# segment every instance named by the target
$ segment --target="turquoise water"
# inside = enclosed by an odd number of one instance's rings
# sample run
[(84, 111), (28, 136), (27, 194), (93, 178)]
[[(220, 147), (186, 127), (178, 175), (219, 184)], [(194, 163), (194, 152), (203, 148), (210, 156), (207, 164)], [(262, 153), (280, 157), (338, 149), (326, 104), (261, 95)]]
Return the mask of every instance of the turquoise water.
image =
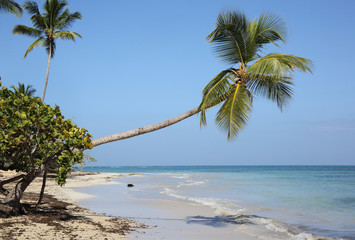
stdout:
[[(142, 176), (119, 179), (122, 183), (133, 183), (137, 186), (136, 191), (132, 192), (135, 198), (175, 199), (203, 204), (212, 207), (217, 214), (232, 215), (238, 215), (242, 214), (270, 219), (274, 219), (279, 222), (285, 223), (302, 231), (336, 238), (355, 239), (355, 166), (172, 166), (138, 167), (86, 167), (84, 171), (97, 172), (142, 173)], [(100, 195), (110, 195), (109, 191), (105, 192), (101, 190)]]

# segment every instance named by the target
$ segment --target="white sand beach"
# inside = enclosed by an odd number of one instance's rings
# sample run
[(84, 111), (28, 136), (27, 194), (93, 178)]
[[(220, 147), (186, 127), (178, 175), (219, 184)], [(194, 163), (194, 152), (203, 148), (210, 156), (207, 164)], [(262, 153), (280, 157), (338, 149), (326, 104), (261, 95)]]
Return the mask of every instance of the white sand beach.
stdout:
[[(46, 188), (45, 195), (54, 197), (62, 204), (66, 204), (65, 208), (71, 217), (59, 220), (50, 218), (45, 222), (36, 222), (31, 214), (27, 215), (8, 218), (0, 218), (0, 224), (1, 228), (0, 239), (8, 239), (10, 232), (17, 239), (122, 239), (130, 238), (146, 240), (161, 239), (178, 240), (182, 239), (207, 240), (222, 240), (237, 239), (241, 240), (264, 239), (299, 239), (310, 240), (331, 238), (318, 237), (312, 234), (300, 233), (296, 232), (292, 234), (288, 231), (278, 230), (265, 219), (257, 219), (253, 217), (241, 215), (240, 217), (231, 216), (221, 213), (216, 213), (216, 210), (207, 205), (193, 203), (186, 201), (131, 198), (127, 195), (127, 191), (134, 191), (134, 188), (127, 188), (126, 182), (120, 182), (120, 178), (128, 179), (135, 174), (117, 173), (85, 173), (75, 172), (68, 177), (66, 186), (60, 187), (54, 182), (54, 178), (50, 178)], [(96, 185), (95, 189), (103, 189), (103, 191), (115, 191), (114, 198), (116, 205), (110, 211), (109, 216), (101, 209), (105, 209), (105, 203), (98, 203), (95, 197), (101, 197), (89, 193), (91, 188), (84, 188)], [(26, 190), (27, 194), (33, 194), (31, 201), (36, 200), (41, 186), (41, 178), (39, 178)], [(41, 206), (42, 211), (53, 208), (50, 204), (50, 199), (46, 198)], [(12, 172), (2, 172), (2, 178), (13, 176), (18, 173)], [(29, 202), (26, 198), (23, 202)], [(139, 178), (139, 175), (134, 175)]]
[[(17, 216), (6, 218), (0, 218), (0, 239), (15, 239), (19, 240), (26, 239), (41, 239), (45, 240), (60, 239), (111, 239), (126, 239), (128, 233), (139, 227), (144, 227), (131, 220), (111, 217), (103, 215), (99, 215), (77, 205), (76, 203), (81, 199), (94, 197), (89, 195), (80, 193), (73, 190), (79, 187), (94, 185), (114, 184), (115, 183), (107, 180), (128, 175), (124, 174), (92, 174), (74, 173), (68, 176), (67, 183), (63, 188), (59, 186), (54, 182), (54, 178), (48, 178), (44, 198), (38, 212), (30, 212), (26, 215)], [(34, 205), (37, 201), (42, 182), (42, 178), (37, 178), (27, 189), (22, 202)], [(2, 172), (0, 174), (0, 180), (19, 174), (15, 172)]]

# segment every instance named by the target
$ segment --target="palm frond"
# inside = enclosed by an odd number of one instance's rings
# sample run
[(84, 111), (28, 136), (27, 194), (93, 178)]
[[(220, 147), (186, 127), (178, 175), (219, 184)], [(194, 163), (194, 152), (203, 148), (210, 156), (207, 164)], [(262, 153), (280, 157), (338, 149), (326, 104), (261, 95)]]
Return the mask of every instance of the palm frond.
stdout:
[(230, 140), (237, 136), (239, 132), (243, 129), (247, 122), (249, 118), (252, 107), (252, 101), (250, 92), (241, 83), (237, 83), (237, 84), (233, 86), (232, 93), (221, 107), (218, 112), (216, 118), (216, 122), (219, 127), (223, 130), (227, 132), (227, 136), (228, 140)]
[(281, 54), (268, 54), (257, 61), (252, 65), (248, 69), (248, 73), (250, 77), (255, 78), (259, 75), (268, 76), (286, 76), (290, 74), (296, 69), (298, 69), (303, 72), (311, 72), (312, 61), (308, 59), (295, 56), (291, 55)]
[(225, 30), (236, 31), (247, 31), (248, 21), (244, 13), (235, 11), (222, 11), (217, 17), (217, 21), (215, 29), (207, 36), (207, 40), (211, 43), (217, 40), (223, 34)]
[(39, 14), (40, 14), (38, 7), (38, 4), (34, 1), (26, 1), (23, 6), (24, 6), (24, 10), (25, 8), (27, 12), (32, 15)]
[(0, 0), (0, 12), (3, 11), (5, 11), (14, 14), (19, 17), (20, 16), (21, 16), (23, 11), (22, 10), (21, 6), (19, 4), (12, 0)]
[(207, 123), (206, 118), (206, 114), (205, 113), (207, 108), (217, 105), (226, 99), (225, 98), (225, 97), (230, 87), (230, 82), (231, 80), (229, 75), (230, 71), (229, 70), (225, 70), (220, 73), (213, 78), (206, 86), (203, 90), (202, 93), (203, 97), (201, 103), (199, 107), (200, 113), (200, 124), (202, 125), (206, 125)]
[(249, 24), (250, 39), (255, 42), (258, 47), (262, 47), (263, 44), (272, 43), (278, 46), (276, 42), (281, 41), (285, 44), (285, 39), (286, 31), (284, 23), (277, 15), (272, 13), (267, 12), (262, 14), (259, 19), (256, 19)]
[(65, 0), (46, 0), (44, 4), (44, 9), (45, 11), (44, 16), (49, 24), (50, 28), (54, 30), (56, 25), (58, 24), (58, 18), (62, 12), (65, 6), (69, 5), (68, 4)]
[(60, 38), (65, 40), (66, 39), (71, 40), (75, 42), (76, 41), (76, 37), (78, 37), (82, 38), (83, 37), (79, 34), (75, 32), (69, 31), (59, 31), (54, 33), (54, 38)]
[(27, 54), (32, 51), (34, 47), (43, 46), (44, 41), (43, 37), (41, 37), (39, 38), (32, 43), (26, 51), (24, 57), (25, 59), (27, 55)]
[(13, 34), (18, 34), (25, 35), (33, 37), (40, 37), (42, 33), (43, 32), (39, 30), (34, 28), (29, 27), (22, 25), (16, 25), (13, 29)]
[(35, 89), (30, 85), (29, 84), (26, 88), (25, 93), (25, 95), (32, 96), (35, 94), (36, 90), (37, 89)]
[(69, 8), (66, 8), (58, 17), (58, 24), (64, 19), (68, 17), (70, 15), (70, 11)]
[(18, 87), (17, 87), (13, 85), (10, 87), (14, 90), (14, 94), (21, 95), (19, 94), (23, 94), (29, 96), (34, 96), (32, 95), (36, 92), (36, 88), (35, 90), (32, 85), (27, 85), (25, 88), (25, 85), (20, 83), (18, 83)]
[(69, 9), (66, 9), (63, 13), (59, 18), (58, 20), (57, 29), (62, 30), (64, 30), (71, 26), (74, 22), (76, 20), (81, 20), (82, 18), (82, 16), (80, 12), (76, 12), (72, 14), (70, 14)]
[(293, 83), (291, 80), (291, 76), (295, 69), (298, 69), (303, 72), (311, 71), (311, 67), (312, 63), (311, 60), (291, 55), (281, 54), (270, 54), (261, 58), (247, 69), (248, 87), (253, 93), (258, 94), (276, 102), (281, 111), (282, 111), (285, 105), (292, 99), (293, 91), (292, 87)]
[(216, 27), (207, 37), (208, 42), (213, 43), (215, 52), (217, 53), (217, 57), (221, 58), (222, 60), (232, 64), (235, 64), (239, 62), (246, 63), (250, 60), (248, 60), (250, 54), (246, 50), (246, 43), (248, 35), (248, 21), (246, 17), (243, 13), (234, 11), (226, 11), (219, 14), (217, 18), (217, 22)]
[(43, 32), (50, 30), (49, 23), (47, 23), (45, 18), (40, 14), (33, 14), (30, 19), (32, 23), (35, 28), (42, 31)]
[(248, 89), (253, 93), (257, 95), (265, 97), (277, 103), (277, 105), (280, 109), (282, 111), (285, 106), (292, 100), (293, 91), (292, 86), (294, 85), (291, 78), (286, 76), (266, 76), (260, 75), (257, 77), (249, 80), (247, 84)]

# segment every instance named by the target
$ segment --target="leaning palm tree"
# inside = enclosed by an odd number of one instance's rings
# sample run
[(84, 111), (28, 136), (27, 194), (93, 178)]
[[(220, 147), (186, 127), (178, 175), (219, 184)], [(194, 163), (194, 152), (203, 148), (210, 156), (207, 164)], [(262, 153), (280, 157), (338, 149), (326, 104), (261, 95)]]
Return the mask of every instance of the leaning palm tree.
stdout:
[(0, 12), (5, 11), (3, 12), (8, 12), (14, 14), (19, 17), (20, 16), (22, 15), (22, 9), (20, 5), (14, 1), (12, 0), (0, 0)]
[(32, 85), (27, 85), (25, 88), (25, 85), (20, 83), (19, 82), (17, 87), (13, 85), (11, 87), (14, 91), (15, 94), (23, 94), (29, 96), (33, 96), (36, 91), (36, 89), (34, 89)]
[(278, 42), (285, 42), (285, 29), (282, 21), (277, 15), (269, 13), (264, 13), (257, 19), (249, 21), (243, 13), (232, 11), (226, 11), (219, 14), (216, 28), (208, 35), (207, 40), (214, 45), (218, 57), (225, 62), (231, 65), (231, 67), (221, 72), (210, 81), (203, 90), (203, 97), (199, 109), (201, 111), (200, 118), (201, 125), (206, 125), (206, 109), (212, 106), (221, 104), (216, 117), (216, 122), (221, 129), (227, 132), (228, 139), (235, 137), (244, 127), (249, 118), (252, 109), (253, 95), (265, 97), (277, 103), (281, 111), (292, 98), (293, 90), (292, 74), (296, 68), (303, 72), (310, 72), (311, 60), (291, 55), (276, 53), (264, 54), (265, 46), (272, 44), (277, 46)]
[(227, 138), (231, 139), (236, 136), (245, 126), (250, 114), (252, 107), (253, 95), (260, 95), (276, 102), (281, 111), (292, 98), (293, 90), (292, 73), (296, 68), (304, 72), (310, 71), (311, 60), (291, 55), (274, 53), (270, 54), (264, 54), (262, 50), (268, 45), (272, 44), (278, 46), (277, 42), (285, 42), (285, 29), (280, 18), (273, 14), (269, 13), (262, 14), (259, 18), (250, 22), (243, 13), (232, 11), (226, 11), (220, 13), (217, 19), (217, 27), (209, 34), (207, 38), (210, 43), (214, 44), (217, 56), (232, 66), (220, 73), (210, 81), (202, 91), (202, 100), (199, 106), (185, 113), (165, 121), (155, 124), (120, 133), (98, 138), (93, 140), (93, 147), (110, 142), (122, 140), (161, 129), (179, 122), (200, 112), (201, 125), (206, 125), (206, 110), (211, 107), (222, 104), (217, 114), (216, 121), (219, 126), (227, 132)]
[(69, 8), (64, 8), (69, 4), (64, 0), (46, 0), (43, 6), (44, 12), (43, 14), (40, 13), (36, 2), (32, 1), (25, 1), (24, 8), (28, 13), (32, 15), (30, 19), (33, 24), (34, 28), (21, 25), (16, 25), (13, 30), (13, 34), (21, 34), (37, 38), (29, 47), (25, 53), (24, 58), (35, 47), (41, 46), (45, 47), (48, 54), (47, 70), (44, 88), (42, 97), (42, 101), (44, 101), (47, 87), (49, 73), (50, 61), (54, 56), (56, 47), (55, 40), (59, 38), (71, 40), (75, 42), (77, 37), (83, 38), (80, 34), (67, 30), (73, 23), (75, 20), (82, 19), (80, 12), (70, 13)]

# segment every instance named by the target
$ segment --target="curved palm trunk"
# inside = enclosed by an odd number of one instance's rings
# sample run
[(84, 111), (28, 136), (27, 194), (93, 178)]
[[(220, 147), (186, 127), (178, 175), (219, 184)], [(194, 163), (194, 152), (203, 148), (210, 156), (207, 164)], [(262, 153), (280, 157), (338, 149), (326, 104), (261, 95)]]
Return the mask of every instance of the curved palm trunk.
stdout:
[(43, 93), (42, 98), (42, 102), (44, 102), (45, 94), (46, 94), (46, 90), (48, 82), (49, 73), (50, 63), (52, 52), (52, 47), (50, 42), (49, 50), (48, 59), (47, 66), (46, 77)]
[[(8, 192), (4, 203), (0, 203), (0, 213), (11, 214), (15, 214), (24, 213), (25, 211), (20, 201), (24, 192), (33, 180), (43, 172), (48, 170), (46, 169), (55, 162), (55, 157), (41, 164), (41, 166), (37, 169), (33, 170), (22, 178), (22, 180), (18, 182), (14, 188)], [(95, 139), (92, 142), (94, 147), (107, 143), (121, 140), (137, 136), (143, 134), (159, 130), (166, 127), (170, 126), (194, 115), (199, 112), (199, 108), (197, 107), (193, 109), (180, 115), (165, 121), (155, 124), (135, 129), (128, 131), (107, 136)], [(43, 182), (41, 192), (43, 192), (45, 186), (46, 180), (46, 174), (44, 174)], [(41, 196), (37, 205), (41, 202)]]
[[(0, 214), (4, 213), (8, 215), (13, 214), (25, 213), (25, 210), (22, 205), (20, 201), (25, 190), (37, 176), (44, 172), (42, 187), (41, 191), (41, 195), (36, 207), (40, 204), (43, 194), (46, 183), (46, 176), (47, 168), (53, 164), (55, 160), (54, 156), (53, 158), (41, 164), (41, 166), (22, 177), (22, 180), (18, 182), (14, 188), (7, 192), (6, 197), (4, 203), (0, 203)], [(198, 107), (197, 107), (180, 115), (165, 121), (155, 124), (135, 129), (128, 131), (107, 136), (95, 139), (92, 142), (94, 147), (107, 143), (121, 140), (137, 136), (143, 134), (159, 130), (166, 127), (170, 126), (194, 115), (200, 111)]]
[(159, 130), (179, 122), (185, 119), (194, 115), (199, 112), (199, 108), (197, 107), (185, 113), (165, 121), (155, 124), (135, 129), (128, 131), (107, 136), (95, 139), (92, 142), (94, 147), (111, 142), (117, 141), (137, 136), (143, 134)]

